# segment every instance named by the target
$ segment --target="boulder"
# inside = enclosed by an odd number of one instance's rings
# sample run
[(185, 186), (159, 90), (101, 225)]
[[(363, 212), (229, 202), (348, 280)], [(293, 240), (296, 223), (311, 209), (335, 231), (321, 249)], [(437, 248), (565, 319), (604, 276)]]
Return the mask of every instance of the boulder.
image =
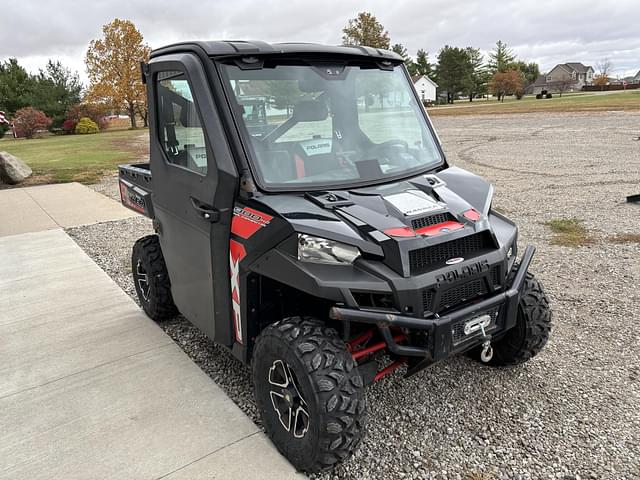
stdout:
[(6, 183), (13, 184), (17, 184), (23, 181), (32, 174), (31, 168), (18, 158), (4, 151), (0, 151), (0, 180)]

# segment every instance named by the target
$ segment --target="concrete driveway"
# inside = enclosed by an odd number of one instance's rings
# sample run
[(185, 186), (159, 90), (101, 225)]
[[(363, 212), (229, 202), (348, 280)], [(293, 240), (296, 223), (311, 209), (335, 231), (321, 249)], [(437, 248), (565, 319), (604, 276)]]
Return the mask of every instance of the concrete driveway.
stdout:
[[(86, 187), (74, 184), (60, 188), (39, 187), (1, 191), (0, 199), (0, 265), (0, 478), (7, 479), (212, 479), (300, 478), (287, 461), (279, 454), (258, 427), (171, 340), (58, 226), (105, 218), (111, 211), (117, 219), (129, 214), (115, 202), (99, 195), (92, 210), (89, 199), (95, 198)], [(75, 211), (67, 204), (75, 198), (81, 204)], [(41, 231), (5, 236), (20, 229)]]

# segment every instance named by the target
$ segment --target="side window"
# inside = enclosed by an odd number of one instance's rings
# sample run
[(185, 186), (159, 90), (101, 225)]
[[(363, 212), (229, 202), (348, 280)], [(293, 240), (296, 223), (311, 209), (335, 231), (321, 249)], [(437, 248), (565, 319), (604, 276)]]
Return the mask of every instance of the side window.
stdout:
[(189, 84), (183, 72), (177, 71), (158, 72), (156, 79), (157, 101), (157, 119), (159, 140), (169, 162), (201, 174), (207, 174), (207, 153), (204, 133)]

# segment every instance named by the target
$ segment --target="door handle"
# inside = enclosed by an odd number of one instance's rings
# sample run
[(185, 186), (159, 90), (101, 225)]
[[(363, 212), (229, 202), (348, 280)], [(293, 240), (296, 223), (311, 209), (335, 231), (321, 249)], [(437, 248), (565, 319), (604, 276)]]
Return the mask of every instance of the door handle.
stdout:
[(220, 212), (215, 208), (204, 203), (193, 197), (190, 197), (190, 199), (192, 206), (200, 215), (203, 219), (208, 221), (212, 223), (218, 222), (220, 217)]

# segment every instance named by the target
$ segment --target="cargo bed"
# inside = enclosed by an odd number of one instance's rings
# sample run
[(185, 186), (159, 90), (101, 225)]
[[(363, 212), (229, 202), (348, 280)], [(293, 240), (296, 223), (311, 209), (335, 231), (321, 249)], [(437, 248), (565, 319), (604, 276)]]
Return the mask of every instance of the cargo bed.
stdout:
[(153, 206), (151, 197), (152, 189), (152, 176), (149, 163), (139, 163), (137, 164), (127, 164), (119, 166), (119, 187), (122, 204), (127, 207), (150, 218), (154, 218)]

